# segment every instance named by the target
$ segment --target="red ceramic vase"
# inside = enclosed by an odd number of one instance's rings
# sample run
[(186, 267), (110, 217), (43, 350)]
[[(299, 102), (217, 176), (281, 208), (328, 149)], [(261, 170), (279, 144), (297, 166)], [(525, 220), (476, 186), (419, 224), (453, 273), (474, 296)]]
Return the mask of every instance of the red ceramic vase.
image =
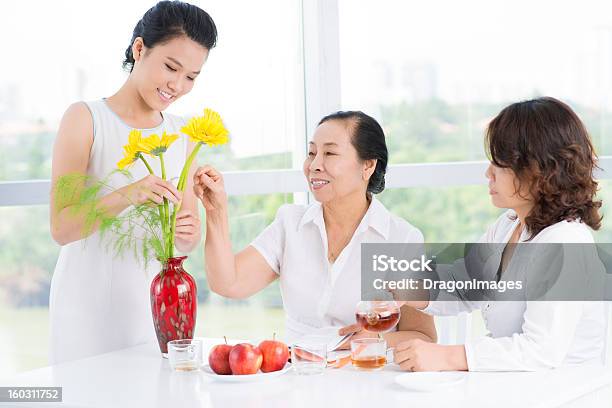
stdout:
[(191, 275), (184, 270), (182, 265), (187, 256), (169, 258), (163, 268), (153, 279), (150, 290), (151, 309), (159, 346), (163, 356), (167, 357), (167, 343), (172, 340), (193, 338), (195, 328), (197, 308), (197, 290), (195, 281)]

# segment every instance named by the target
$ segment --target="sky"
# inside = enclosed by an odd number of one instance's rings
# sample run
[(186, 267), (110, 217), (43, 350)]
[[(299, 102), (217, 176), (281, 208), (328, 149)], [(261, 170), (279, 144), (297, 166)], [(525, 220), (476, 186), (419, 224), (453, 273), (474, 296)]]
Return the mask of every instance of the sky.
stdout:
[[(612, 1), (480, 0), (461, 1), (339, 0), (339, 30), (342, 108), (373, 108), (384, 103), (433, 95), (450, 103), (501, 102), (524, 98), (538, 92), (577, 102), (598, 109), (609, 110), (612, 103)], [(129, 43), (134, 25), (154, 1), (33, 0), (28, 2), (8, 2), (3, 5), (0, 33), (3, 62), (0, 66), (0, 120), (7, 121), (42, 119), (54, 127), (68, 105), (82, 98), (88, 100), (112, 95), (128, 76), (121, 68), (122, 55)], [(219, 29), (218, 47), (213, 50), (193, 91), (168, 109), (172, 113), (189, 115), (210, 107), (222, 113), (232, 133), (232, 148), (239, 157), (291, 150), (303, 119), (303, 74), (300, 25), (300, 3), (296, 0), (209, 0), (193, 2), (211, 14)]]
[(341, 0), (340, 21), (342, 59), (343, 97), (358, 103), (361, 95), (371, 94), (375, 90), (360, 90), (359, 83), (367, 85), (368, 81), (358, 81), (367, 77), (376, 62), (387, 61), (396, 65), (407, 64), (428, 64), (435, 67), (439, 97), (450, 102), (468, 102), (478, 100), (503, 101), (523, 98), (535, 91), (577, 101), (595, 107), (612, 106), (610, 79), (612, 73), (610, 63), (612, 51), (612, 1), (574, 1), (478, 0), (462, 1), (434, 0), (425, 2), (407, 1), (387, 1)]

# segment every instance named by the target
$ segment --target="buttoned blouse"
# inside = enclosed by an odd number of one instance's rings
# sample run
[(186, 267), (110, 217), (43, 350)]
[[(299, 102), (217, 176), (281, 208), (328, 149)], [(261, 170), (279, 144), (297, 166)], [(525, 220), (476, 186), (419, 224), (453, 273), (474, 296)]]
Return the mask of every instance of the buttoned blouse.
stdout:
[(317, 202), (307, 206), (303, 205), (287, 204), (280, 207), (273, 222), (261, 232), (251, 244), (263, 257), (272, 269), (279, 275), (281, 292), (286, 318), (286, 340), (291, 342), (304, 335), (314, 332), (318, 329), (331, 326), (345, 326), (355, 323), (355, 308), (361, 297), (361, 243), (379, 243), (392, 242), (423, 243), (423, 236), (421, 232), (405, 220), (390, 213), (379, 200), (373, 197), (366, 213), (346, 246), (332, 264), (328, 260), (328, 245), (322, 205)]
[[(432, 301), (424, 311), (434, 315), (454, 315), (480, 309), (489, 334), (479, 337), (468, 340), (465, 345), (468, 367), (470, 371), (529, 371), (571, 364), (601, 362), (604, 351), (607, 315), (604, 302), (592, 301), (514, 301), (480, 301), (476, 302), (454, 301)], [(544, 229), (528, 242), (535, 243), (595, 243), (590, 228), (579, 221), (562, 221)], [(508, 243), (519, 222), (514, 212), (509, 210), (498, 219), (481, 238), (480, 243)], [(524, 229), (518, 242), (526, 242), (530, 236)], [(577, 274), (585, 271), (574, 271), (574, 275), (580, 278)], [(501, 258), (501, 252), (497, 261), (496, 270)]]

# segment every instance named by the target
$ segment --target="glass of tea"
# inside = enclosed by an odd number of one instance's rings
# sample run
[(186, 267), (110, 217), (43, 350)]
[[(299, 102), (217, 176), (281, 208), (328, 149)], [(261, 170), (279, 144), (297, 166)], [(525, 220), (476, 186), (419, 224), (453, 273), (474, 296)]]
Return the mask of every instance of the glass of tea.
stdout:
[(172, 340), (167, 343), (168, 349), (168, 357), (171, 368), (176, 371), (190, 371), (199, 370), (203, 363), (203, 345), (201, 340), (191, 339), (182, 339), (180, 340)]
[(370, 371), (382, 369), (386, 365), (387, 359), (387, 346), (386, 341), (380, 338), (362, 338), (351, 341), (351, 360), (352, 364), (356, 369)]
[(363, 329), (372, 332), (383, 333), (391, 331), (396, 326), (400, 319), (400, 306), (394, 301), (361, 301), (357, 304), (356, 311), (356, 321)]

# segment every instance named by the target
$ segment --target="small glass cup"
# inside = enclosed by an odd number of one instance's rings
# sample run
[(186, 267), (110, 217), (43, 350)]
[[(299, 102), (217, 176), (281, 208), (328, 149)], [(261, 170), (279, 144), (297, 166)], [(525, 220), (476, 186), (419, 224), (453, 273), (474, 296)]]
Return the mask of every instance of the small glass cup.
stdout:
[(308, 341), (304, 341), (292, 345), (291, 350), (291, 362), (296, 373), (300, 375), (313, 375), (323, 373), (327, 364), (327, 344), (323, 342)]
[(360, 370), (371, 371), (383, 369), (387, 362), (387, 346), (386, 341), (380, 338), (364, 338), (360, 339), (351, 340), (351, 360), (353, 367)]
[(203, 347), (201, 340), (191, 339), (183, 339), (179, 340), (172, 340), (167, 343), (168, 353), (168, 357), (171, 368), (176, 371), (190, 371), (199, 370), (203, 363), (202, 349)]

